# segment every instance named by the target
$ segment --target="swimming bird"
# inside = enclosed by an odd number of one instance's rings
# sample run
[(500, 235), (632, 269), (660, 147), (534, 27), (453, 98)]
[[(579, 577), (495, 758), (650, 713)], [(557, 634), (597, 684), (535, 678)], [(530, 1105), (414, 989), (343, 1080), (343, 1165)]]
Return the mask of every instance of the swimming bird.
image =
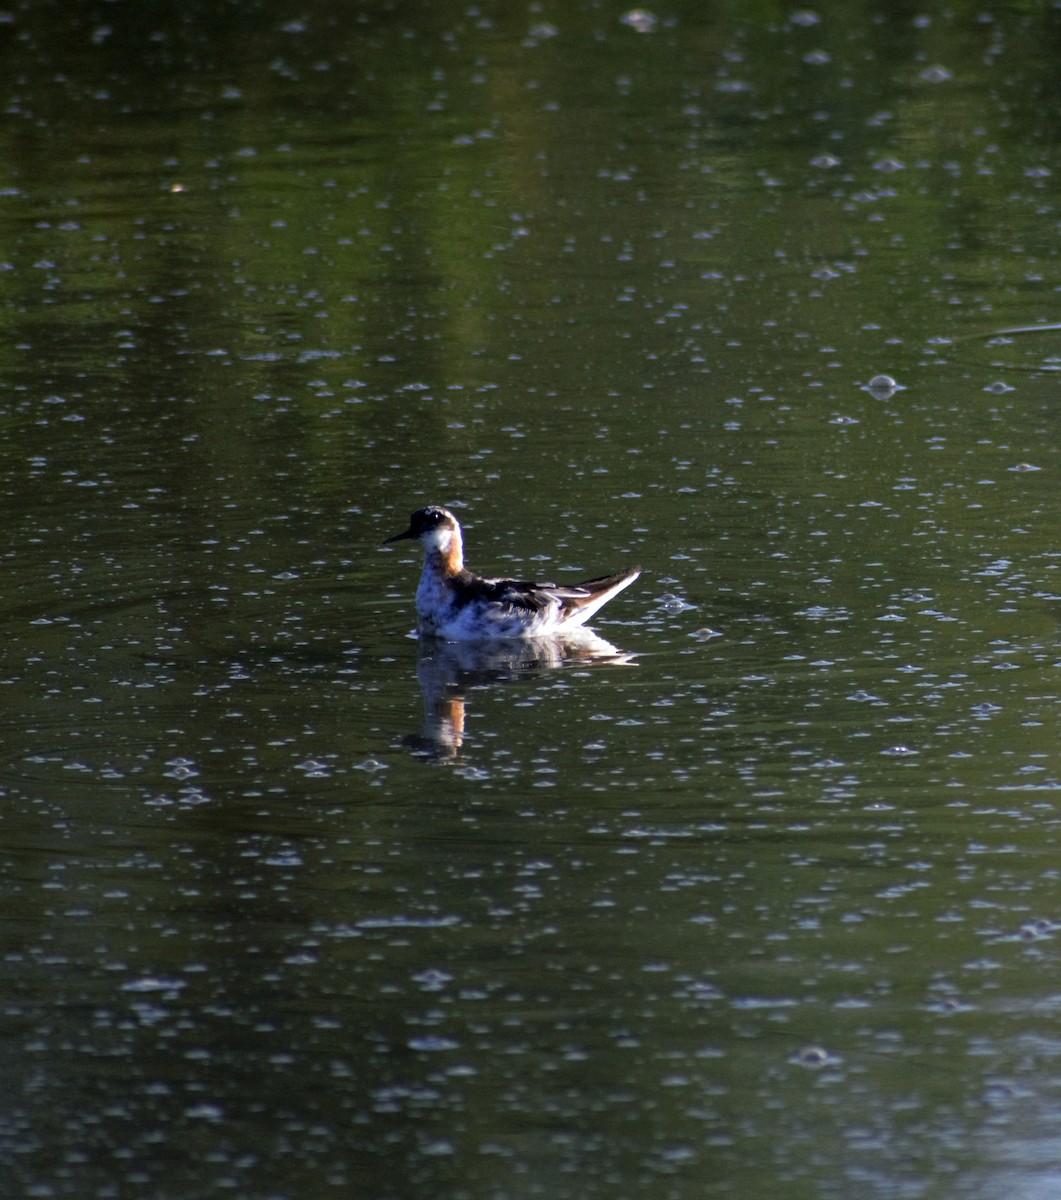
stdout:
[(462, 532), (456, 517), (444, 507), (428, 506), (412, 512), (409, 529), (386, 540), (384, 545), (405, 539), (418, 540), (424, 551), (424, 565), (416, 596), (419, 633), (454, 641), (486, 641), (494, 639), (531, 638), (567, 633), (584, 624), (594, 613), (640, 575), (639, 566), (569, 586), (541, 582), (483, 578), (464, 567)]

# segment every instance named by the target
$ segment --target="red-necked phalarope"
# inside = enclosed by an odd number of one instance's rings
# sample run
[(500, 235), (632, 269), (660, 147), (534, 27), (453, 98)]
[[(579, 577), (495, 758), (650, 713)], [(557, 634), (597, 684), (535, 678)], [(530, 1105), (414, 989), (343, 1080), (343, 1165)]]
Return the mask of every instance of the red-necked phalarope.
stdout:
[(405, 539), (418, 540), (425, 551), (424, 566), (416, 597), (419, 630), (422, 634), (460, 641), (539, 637), (565, 633), (582, 625), (600, 608), (640, 575), (638, 567), (570, 586), (506, 579), (488, 579), (474, 574), (464, 566), (461, 529), (456, 517), (444, 507), (430, 506), (413, 512), (408, 530), (386, 540), (385, 544)]

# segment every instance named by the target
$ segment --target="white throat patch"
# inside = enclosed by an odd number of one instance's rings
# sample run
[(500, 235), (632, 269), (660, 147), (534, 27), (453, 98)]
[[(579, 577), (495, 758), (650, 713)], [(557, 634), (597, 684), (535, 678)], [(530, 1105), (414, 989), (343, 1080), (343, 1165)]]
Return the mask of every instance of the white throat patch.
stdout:
[(449, 553), (455, 533), (453, 529), (444, 525), (440, 525), (432, 530), (426, 531), (420, 536), (425, 552), (437, 552), (444, 556)]

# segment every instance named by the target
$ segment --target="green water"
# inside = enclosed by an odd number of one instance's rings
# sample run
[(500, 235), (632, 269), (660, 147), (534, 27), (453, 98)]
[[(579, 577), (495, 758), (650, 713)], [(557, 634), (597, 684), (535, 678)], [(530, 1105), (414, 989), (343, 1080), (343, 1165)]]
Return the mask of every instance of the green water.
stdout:
[[(0, 676), (1, 1191), (26, 1197), (535, 1197), (1036, 1198), (1057, 1191), (1058, 660), (1057, 20), (1051, 5), (675, 5), (671, 7), (266, 3), (180, 6), (24, 4), (0, 17), (0, 486), (6, 499)], [(473, 568), (525, 577), (580, 578), (640, 562), (644, 574), (594, 621), (611, 653), (425, 651), (409, 636), (419, 564), (412, 544), (379, 548), (425, 502), (457, 511)]]

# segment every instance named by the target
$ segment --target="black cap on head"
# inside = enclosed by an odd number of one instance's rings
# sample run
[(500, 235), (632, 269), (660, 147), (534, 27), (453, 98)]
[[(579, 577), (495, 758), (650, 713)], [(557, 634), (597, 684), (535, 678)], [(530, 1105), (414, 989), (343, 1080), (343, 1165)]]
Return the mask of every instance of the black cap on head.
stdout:
[(409, 528), (405, 531), (386, 539), (383, 544), (387, 544), (401, 540), (419, 538), (422, 534), (448, 522), (456, 524), (456, 520), (449, 511), (439, 506), (428, 506), (412, 512)]

